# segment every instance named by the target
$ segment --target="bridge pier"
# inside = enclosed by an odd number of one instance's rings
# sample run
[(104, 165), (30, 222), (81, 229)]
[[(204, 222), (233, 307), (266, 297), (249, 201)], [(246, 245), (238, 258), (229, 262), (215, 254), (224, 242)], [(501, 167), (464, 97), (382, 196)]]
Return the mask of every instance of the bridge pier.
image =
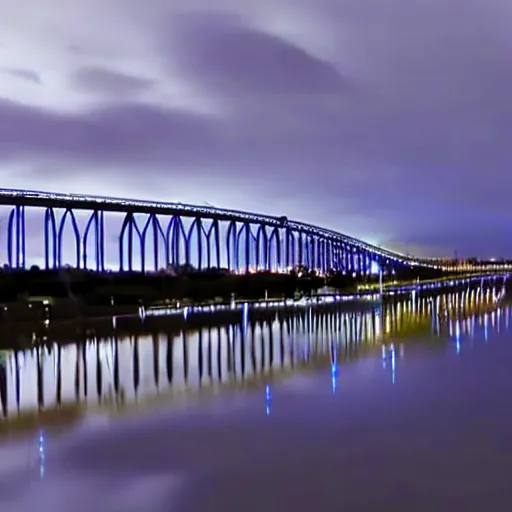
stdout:
[(24, 206), (16, 205), (11, 211), (9, 216), (7, 230), (8, 265), (12, 268), (26, 268), (26, 241), (25, 218), (25, 210)]
[(45, 263), (45, 269), (55, 268), (58, 266), (57, 261), (57, 231), (55, 215), (53, 208), (46, 208), (44, 220), (44, 241)]

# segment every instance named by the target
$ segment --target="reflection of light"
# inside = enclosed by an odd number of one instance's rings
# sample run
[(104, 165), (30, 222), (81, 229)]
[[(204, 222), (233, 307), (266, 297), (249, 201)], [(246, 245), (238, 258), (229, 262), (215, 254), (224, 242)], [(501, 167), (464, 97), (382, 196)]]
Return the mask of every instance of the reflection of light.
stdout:
[(38, 441), (38, 450), (39, 466), (40, 478), (43, 478), (45, 473), (45, 441), (44, 432), (40, 430)]
[(338, 372), (338, 368), (336, 364), (333, 364), (331, 367), (331, 372), (332, 390), (334, 394), (336, 391), (337, 380)]
[(383, 369), (386, 369), (386, 349), (385, 345), (382, 345), (382, 365)]
[(269, 416), (271, 411), (271, 401), (272, 397), (271, 393), (271, 389), (269, 385), (267, 385), (265, 389), (265, 399), (266, 411), (266, 415)]
[(378, 337), (381, 335), (381, 316), (379, 311), (376, 311), (375, 316), (375, 336)]
[(248, 314), (249, 308), (248, 303), (244, 303), (243, 306), (243, 313), (242, 320), (243, 318), (242, 324), (244, 334), (246, 331), (247, 333), (248, 319)]
[(389, 311), (386, 316), (385, 323), (385, 327), (384, 331), (386, 334), (390, 332), (391, 330), (391, 314)]
[(391, 344), (391, 365), (392, 379), (392, 383), (395, 384), (396, 380), (396, 357), (394, 344)]
[(185, 307), (183, 310), (183, 316), (185, 320), (187, 319), (188, 315), (188, 307)]
[(58, 363), (57, 350), (53, 350), (52, 353), (53, 366), (54, 374), (55, 378), (57, 378), (59, 368), (58, 367)]

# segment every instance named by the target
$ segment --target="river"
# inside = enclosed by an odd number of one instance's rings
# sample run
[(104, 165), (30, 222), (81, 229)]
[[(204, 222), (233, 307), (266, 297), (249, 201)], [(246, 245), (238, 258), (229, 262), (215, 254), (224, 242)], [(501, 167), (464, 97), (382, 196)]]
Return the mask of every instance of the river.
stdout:
[(349, 307), (339, 304), (270, 311), (254, 311), (246, 307), (239, 316), (182, 319), (180, 323), (166, 318), (121, 319), (46, 327), (35, 332), (26, 325), (15, 328), (12, 336), (36, 340), (34, 348), (3, 350), (0, 364), (1, 429), (0, 434), (0, 504), (10, 511), (56, 510), (97, 511), (281, 511), (286, 507), (301, 510), (506, 510), (512, 503), (508, 491), (512, 462), (509, 456), (512, 392), (510, 369), (512, 313), (508, 300), (498, 301), (502, 289), (473, 286), (457, 293), (433, 295), (415, 293), (403, 299)]

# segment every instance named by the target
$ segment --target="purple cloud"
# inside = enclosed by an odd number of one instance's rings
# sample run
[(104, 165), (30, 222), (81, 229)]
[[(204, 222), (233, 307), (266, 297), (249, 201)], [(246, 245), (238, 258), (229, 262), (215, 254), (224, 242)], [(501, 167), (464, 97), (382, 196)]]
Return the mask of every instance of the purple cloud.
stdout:
[(289, 97), (304, 95), (322, 95), (341, 94), (344, 89), (344, 82), (339, 72), (331, 63), (316, 58), (305, 49), (277, 36), (246, 25), (232, 17), (207, 14), (180, 16), (173, 26), (171, 34), (172, 48), (180, 69), (186, 77), (210, 91), (236, 97), (246, 97), (256, 95), (275, 95)]
[(153, 85), (153, 81), (121, 73), (95, 67), (78, 69), (72, 76), (71, 84), (84, 91), (103, 94), (115, 97), (129, 97), (146, 90)]
[(38, 73), (32, 70), (27, 69), (15, 68), (8, 68), (3, 70), (4, 73), (21, 79), (30, 82), (37, 84), (41, 84), (41, 79)]

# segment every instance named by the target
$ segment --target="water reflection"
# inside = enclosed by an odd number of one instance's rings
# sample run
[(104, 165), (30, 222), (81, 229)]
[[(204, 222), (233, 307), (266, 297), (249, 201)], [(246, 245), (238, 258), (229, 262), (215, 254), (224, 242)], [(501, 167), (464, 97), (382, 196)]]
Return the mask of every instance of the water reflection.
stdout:
[[(192, 327), (188, 323), (178, 330), (160, 320), (147, 319), (128, 334), (119, 327), (119, 322), (112, 322), (110, 335), (100, 336), (92, 329), (79, 340), (69, 344), (45, 343), (28, 350), (2, 351), (0, 359), (0, 392), (2, 416), (11, 417), (28, 412), (71, 405), (88, 406), (110, 405), (120, 407), (148, 398), (162, 396), (171, 397), (192, 391), (207, 390), (214, 391), (225, 385), (235, 383), (246, 385), (260, 383), (264, 385), (266, 414), (271, 415), (272, 397), (272, 380), (293, 371), (321, 366), (330, 367), (332, 392), (336, 394), (336, 385), (340, 364), (369, 350), (382, 350), (382, 367), (389, 372), (393, 384), (397, 379), (397, 368), (404, 355), (403, 339), (417, 337), (448, 337), (455, 341), (457, 352), (461, 351), (461, 339), (466, 336), (471, 337), (479, 326), (484, 327), (486, 339), (490, 330), (508, 329), (510, 310), (508, 306), (496, 308), (503, 289), (475, 287), (456, 293), (434, 296), (423, 296), (413, 292), (408, 298), (360, 310), (348, 310), (339, 305), (306, 308), (300, 311), (286, 310), (257, 314), (245, 307), (238, 318), (215, 326)], [(40, 433), (39, 448), (44, 469), (44, 433)]]

